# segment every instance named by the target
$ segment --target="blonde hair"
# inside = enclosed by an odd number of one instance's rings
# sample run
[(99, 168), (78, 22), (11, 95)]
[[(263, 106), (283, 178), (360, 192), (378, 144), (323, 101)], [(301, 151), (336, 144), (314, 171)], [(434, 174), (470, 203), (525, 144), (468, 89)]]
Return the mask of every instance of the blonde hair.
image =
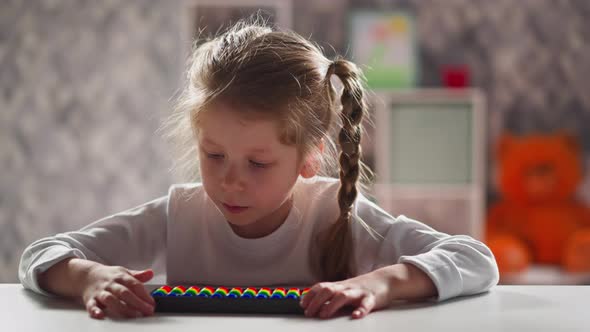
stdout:
[[(360, 145), (362, 130), (362, 121), (366, 111), (361, 70), (353, 63), (339, 57), (333, 61), (326, 58), (319, 47), (294, 32), (274, 30), (259, 20), (249, 20), (239, 22), (222, 34), (199, 45), (195, 42), (186, 77), (187, 83), (177, 102), (173, 113), (161, 129), (167, 138), (174, 140), (178, 156), (175, 168), (180, 169), (191, 180), (199, 179), (196, 137), (200, 117), (210, 103), (222, 100), (241, 112), (248, 112), (255, 116), (263, 116), (278, 120), (282, 134), (279, 140), (284, 144), (297, 146), (300, 158), (307, 158), (312, 152), (322, 156), (320, 173), (328, 175), (330, 170), (339, 169), (340, 185), (338, 195), (340, 214), (336, 222), (320, 235), (310, 252), (310, 260), (313, 270), (320, 279), (330, 281), (346, 279), (356, 274), (353, 257), (353, 243), (351, 233), (351, 211), (361, 181), (368, 182), (372, 174), (360, 159), (361, 153)], [(336, 75), (342, 82), (341, 106), (337, 102), (336, 90), (331, 82), (332, 75)], [(335, 145), (329, 134), (339, 126), (338, 141), (341, 150), (338, 159)], [(327, 142), (325, 151), (319, 154), (318, 147), (322, 141)], [(359, 220), (363, 226), (369, 230), (368, 225)]]

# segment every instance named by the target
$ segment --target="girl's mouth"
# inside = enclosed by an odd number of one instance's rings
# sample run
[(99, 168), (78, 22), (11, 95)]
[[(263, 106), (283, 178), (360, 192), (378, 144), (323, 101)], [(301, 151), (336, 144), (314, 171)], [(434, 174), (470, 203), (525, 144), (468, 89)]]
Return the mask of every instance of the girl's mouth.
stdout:
[(231, 213), (238, 214), (236, 213), (240, 213), (246, 210), (249, 207), (236, 206), (232, 206), (225, 203), (223, 203), (224, 208)]

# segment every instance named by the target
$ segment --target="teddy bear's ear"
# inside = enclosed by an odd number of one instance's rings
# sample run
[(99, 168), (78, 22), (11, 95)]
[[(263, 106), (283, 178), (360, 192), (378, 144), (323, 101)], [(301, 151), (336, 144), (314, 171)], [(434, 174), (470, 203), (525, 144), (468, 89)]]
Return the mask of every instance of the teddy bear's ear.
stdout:
[(558, 132), (557, 136), (564, 144), (566, 146), (571, 150), (575, 152), (579, 152), (580, 150), (580, 144), (577, 136), (574, 134), (570, 132), (562, 130), (562, 131)]
[(516, 140), (515, 136), (512, 133), (506, 132), (499, 137), (496, 150), (496, 154), (499, 159), (502, 159), (504, 155), (505, 156), (507, 152), (514, 144)]

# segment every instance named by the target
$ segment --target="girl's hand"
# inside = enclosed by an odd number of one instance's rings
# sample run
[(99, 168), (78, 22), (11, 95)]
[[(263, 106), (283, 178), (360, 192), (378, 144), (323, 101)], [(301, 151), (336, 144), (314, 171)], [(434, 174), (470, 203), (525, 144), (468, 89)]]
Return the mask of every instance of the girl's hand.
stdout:
[(338, 282), (324, 282), (314, 285), (302, 299), (301, 304), (305, 311), (306, 316), (318, 316), (322, 318), (328, 318), (335, 314), (340, 308), (349, 305), (355, 308), (352, 314), (352, 318), (362, 318), (372, 311), (388, 307), (395, 300), (409, 300), (426, 299), (437, 295), (438, 291), (435, 285), (428, 275), (413, 264), (401, 263), (384, 267), (353, 278)]
[(352, 318), (362, 318), (372, 311), (389, 306), (392, 301), (389, 289), (388, 279), (376, 271), (338, 282), (322, 282), (317, 284), (310, 288), (309, 292), (304, 295), (301, 301), (301, 305), (305, 311), (305, 316), (310, 317), (318, 316), (321, 318), (328, 318), (332, 316), (340, 309), (345, 306), (353, 306), (354, 310), (352, 314)]
[(150, 269), (142, 271), (134, 271), (118, 266), (113, 266), (97, 265), (91, 269), (88, 273), (82, 295), (82, 300), (87, 310), (92, 318), (101, 319), (107, 315), (116, 318), (136, 318), (144, 316), (150, 316), (154, 314), (155, 301), (144, 288), (142, 283), (146, 282), (153, 277), (153, 271)]

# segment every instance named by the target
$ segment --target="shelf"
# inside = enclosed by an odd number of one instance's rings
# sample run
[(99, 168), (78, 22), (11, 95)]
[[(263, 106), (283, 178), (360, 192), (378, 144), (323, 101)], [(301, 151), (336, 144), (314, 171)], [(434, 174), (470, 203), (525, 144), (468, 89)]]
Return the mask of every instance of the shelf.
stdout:
[(590, 273), (569, 273), (565, 272), (560, 268), (556, 266), (544, 265), (537, 265), (520, 274), (506, 275), (506, 274), (501, 277), (500, 284), (509, 285), (526, 285), (524, 284), (533, 285), (590, 285)]

